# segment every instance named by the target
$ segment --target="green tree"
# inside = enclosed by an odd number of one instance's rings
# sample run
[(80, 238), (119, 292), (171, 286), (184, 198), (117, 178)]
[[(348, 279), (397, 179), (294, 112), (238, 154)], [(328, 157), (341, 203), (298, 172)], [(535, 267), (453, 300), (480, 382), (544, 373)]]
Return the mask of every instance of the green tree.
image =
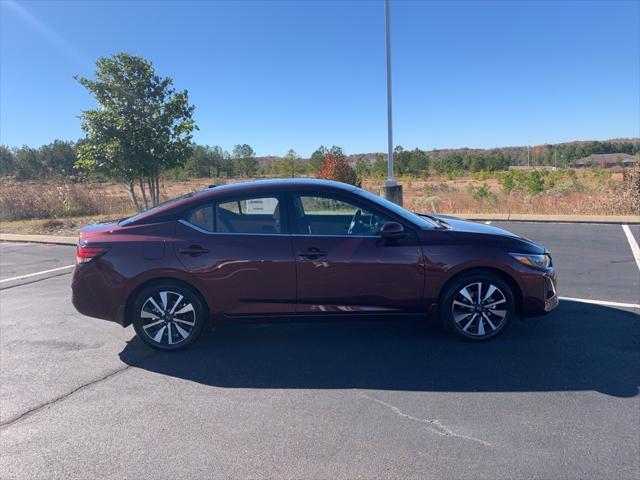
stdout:
[(194, 145), (190, 156), (185, 162), (184, 167), (187, 175), (191, 177), (204, 178), (221, 177), (223, 152), (219, 146), (212, 147), (199, 145)]
[(284, 157), (282, 157), (278, 163), (278, 175), (285, 177), (293, 177), (302, 173), (303, 171), (301, 160), (297, 153), (291, 148)]
[(400, 175), (404, 174), (409, 173), (409, 165), (411, 154), (409, 151), (404, 150), (402, 146), (396, 146), (394, 150), (394, 156), (393, 154), (394, 162), (394, 173)]
[(458, 152), (450, 152), (445, 155), (436, 165), (436, 169), (440, 174), (455, 175), (460, 172), (464, 169), (464, 159), (462, 154)]
[(214, 171), (214, 176), (218, 178), (222, 176), (225, 154), (228, 155), (220, 146), (215, 146), (210, 148), (210, 152), (212, 160), (212, 163)]
[(0, 145), (0, 176), (7, 176), (15, 174), (14, 156), (13, 152), (7, 147), (3, 145)]
[(35, 178), (42, 174), (42, 166), (39, 160), (38, 151), (25, 145), (16, 151), (14, 158), (14, 166), (16, 178), (20, 180), (26, 180)]
[(228, 178), (233, 176), (235, 172), (235, 165), (233, 159), (231, 155), (227, 150), (222, 153), (221, 168), (221, 172)]
[(243, 144), (241, 145), (235, 145), (232, 154), (234, 162), (237, 166), (240, 175), (248, 177), (254, 176), (257, 170), (258, 164), (256, 159), (254, 150), (247, 144)]
[(371, 169), (371, 173), (375, 176), (380, 177), (386, 176), (388, 172), (388, 168), (386, 158), (382, 155), (377, 155)]
[(501, 178), (501, 185), (504, 192), (509, 193), (514, 190), (515, 186), (515, 184), (514, 173), (511, 171), (507, 171)]
[(171, 78), (158, 76), (150, 62), (141, 57), (119, 52), (110, 58), (99, 58), (96, 62), (95, 81), (81, 76), (76, 78), (97, 100), (99, 108), (82, 111), (82, 128), (86, 135), (86, 140), (78, 149), (78, 166), (92, 170), (100, 170), (127, 185), (135, 208), (141, 208), (134, 186), (138, 185), (145, 207), (159, 204), (159, 178), (163, 171), (183, 165), (190, 153), (193, 130), (197, 128), (192, 117), (194, 109), (188, 102), (188, 91), (175, 91)]
[(320, 146), (317, 150), (313, 152), (311, 156), (309, 161), (310, 165), (310, 169), (315, 173), (319, 171), (322, 166), (324, 162), (325, 155), (328, 153), (328, 149), (324, 146)]
[(526, 188), (527, 192), (533, 195), (543, 192), (545, 188), (544, 181), (542, 176), (539, 171), (533, 171), (529, 173), (526, 183)]
[(410, 158), (407, 167), (408, 172), (414, 175), (419, 176), (428, 176), (431, 160), (427, 153), (417, 148), (410, 152)]
[(47, 145), (43, 145), (38, 152), (39, 162), (49, 175), (64, 177), (68, 177), (73, 174), (74, 166), (77, 161), (76, 150), (74, 143), (60, 140), (53, 140), (55, 141)]
[(355, 167), (356, 173), (359, 179), (369, 176), (371, 173), (371, 166), (368, 160), (363, 156), (359, 156), (356, 161)]

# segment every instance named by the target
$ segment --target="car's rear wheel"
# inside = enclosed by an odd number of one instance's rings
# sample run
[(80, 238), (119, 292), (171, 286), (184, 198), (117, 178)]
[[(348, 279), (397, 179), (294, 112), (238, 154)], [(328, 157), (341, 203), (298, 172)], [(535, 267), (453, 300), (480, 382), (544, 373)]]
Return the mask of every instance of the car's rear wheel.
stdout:
[(447, 286), (441, 297), (440, 312), (445, 327), (450, 331), (467, 340), (476, 341), (488, 340), (503, 332), (510, 322), (515, 313), (515, 301), (513, 293), (508, 284), (500, 277), (490, 272), (478, 271), (463, 275), (456, 279)]
[(185, 348), (194, 343), (204, 330), (205, 320), (205, 309), (198, 295), (189, 288), (178, 284), (164, 283), (145, 288), (137, 295), (133, 309), (133, 325), (138, 336), (147, 344), (154, 348), (161, 350), (177, 350)]

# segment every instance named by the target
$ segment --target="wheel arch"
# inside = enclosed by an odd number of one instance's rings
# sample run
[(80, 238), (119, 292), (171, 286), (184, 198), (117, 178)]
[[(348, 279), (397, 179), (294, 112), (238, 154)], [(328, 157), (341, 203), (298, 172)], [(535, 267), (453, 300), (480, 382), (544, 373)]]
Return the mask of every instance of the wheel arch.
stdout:
[(127, 298), (124, 309), (123, 326), (124, 328), (132, 323), (132, 311), (135, 300), (138, 295), (142, 290), (155, 284), (166, 283), (178, 285), (190, 289), (197, 295), (205, 310), (205, 318), (210, 318), (210, 311), (208, 303), (198, 288), (193, 284), (187, 281), (173, 277), (166, 276), (149, 279), (142, 282), (133, 289)]
[(438, 300), (439, 305), (442, 305), (442, 297), (452, 283), (461, 277), (473, 273), (491, 273), (501, 278), (510, 288), (514, 296), (516, 304), (516, 312), (519, 316), (521, 314), (523, 303), (523, 294), (520, 286), (513, 276), (504, 271), (494, 267), (474, 266), (457, 272), (446, 281), (441, 290)]

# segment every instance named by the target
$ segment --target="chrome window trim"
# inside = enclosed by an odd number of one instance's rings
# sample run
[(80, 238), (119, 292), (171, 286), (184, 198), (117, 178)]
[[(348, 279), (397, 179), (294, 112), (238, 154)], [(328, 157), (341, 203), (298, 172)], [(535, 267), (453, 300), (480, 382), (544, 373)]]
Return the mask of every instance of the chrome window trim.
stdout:
[(323, 237), (346, 238), (375, 238), (377, 239), (382, 238), (381, 235), (360, 235), (338, 234), (329, 234), (325, 235), (319, 234), (291, 234), (292, 237)]
[(239, 235), (262, 236), (277, 236), (300, 237), (326, 237), (349, 238), (381, 238), (381, 235), (324, 235), (302, 234), (276, 233), (243, 233), (221, 232), (211, 232), (191, 223), (184, 219), (179, 219), (178, 222), (201, 233), (211, 235)]
[(240, 232), (236, 233), (230, 232), (214, 232), (206, 230), (191, 223), (184, 219), (179, 219), (178, 222), (199, 232), (204, 234), (213, 235), (240, 235), (263, 236), (291, 236), (287, 233), (246, 233)]

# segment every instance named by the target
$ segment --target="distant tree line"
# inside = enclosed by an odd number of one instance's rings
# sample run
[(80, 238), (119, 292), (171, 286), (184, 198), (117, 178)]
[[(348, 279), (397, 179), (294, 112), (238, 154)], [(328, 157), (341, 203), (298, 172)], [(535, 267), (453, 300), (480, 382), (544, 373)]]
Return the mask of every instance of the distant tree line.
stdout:
[[(532, 147), (529, 154), (531, 162), (535, 165), (547, 165), (552, 166), (565, 167), (576, 160), (596, 154), (624, 153), (626, 154), (635, 155), (640, 153), (640, 142), (622, 141), (617, 142), (611, 141), (604, 142), (598, 141), (592, 141), (590, 142), (576, 142), (554, 145), (549, 144)], [(521, 154), (520, 164), (526, 164), (528, 159)]]
[[(218, 146), (199, 145), (191, 143), (185, 160), (163, 172), (162, 177), (167, 179), (252, 177), (261, 176), (276, 176), (285, 177), (314, 176), (323, 168), (327, 155), (346, 159), (360, 178), (372, 176), (383, 177), (387, 175), (387, 164), (386, 155), (378, 154), (372, 159), (364, 155), (346, 157), (339, 146), (328, 147), (322, 146), (315, 150), (309, 159), (302, 158), (293, 150), (289, 150), (284, 156), (268, 162), (259, 162), (252, 147), (247, 144), (236, 145), (230, 152)], [(78, 164), (78, 150), (86, 140), (75, 142), (58, 140), (38, 148), (25, 146), (18, 148), (0, 147), (0, 176), (12, 176), (20, 180), (51, 178), (79, 180), (84, 179), (109, 179), (113, 177), (100, 165), (87, 169)], [(512, 149), (498, 149), (491, 151), (482, 151), (463, 149), (443, 153), (417, 149), (406, 150), (399, 146), (394, 151), (394, 174), (403, 176), (426, 177), (430, 175), (461, 175), (467, 173), (505, 171), (510, 165), (527, 164), (526, 148), (519, 147), (517, 152)], [(565, 167), (575, 160), (594, 154), (609, 153), (627, 153), (633, 155), (640, 153), (640, 142), (601, 142), (595, 141), (578, 144), (546, 145), (530, 149), (530, 160), (533, 165), (555, 165)]]
[[(80, 180), (89, 178), (94, 179), (112, 179), (113, 175), (107, 165), (99, 164), (85, 167), (80, 160), (80, 151), (85, 143), (84, 139), (77, 142), (56, 140), (52, 143), (36, 148), (25, 146), (16, 149), (0, 145), (0, 176), (12, 176), (19, 180), (30, 180), (43, 178)], [(252, 147), (246, 144), (235, 146), (231, 153), (218, 146), (205, 146), (192, 144), (188, 146), (186, 159), (179, 164), (163, 170), (163, 178), (199, 178), (250, 177), (270, 172), (261, 172)], [(291, 173), (290, 166), (283, 165), (287, 161), (302, 162), (291, 149), (290, 154), (294, 156), (293, 161), (285, 157), (281, 160), (280, 171)], [(296, 164), (294, 169), (302, 173), (303, 169)]]
[(37, 148), (33, 148), (26, 146), (11, 149), (5, 146), (0, 146), (0, 176), (13, 176), (20, 180), (27, 180), (39, 178), (70, 178), (79, 172), (74, 168), (77, 160), (77, 143), (59, 140)]

